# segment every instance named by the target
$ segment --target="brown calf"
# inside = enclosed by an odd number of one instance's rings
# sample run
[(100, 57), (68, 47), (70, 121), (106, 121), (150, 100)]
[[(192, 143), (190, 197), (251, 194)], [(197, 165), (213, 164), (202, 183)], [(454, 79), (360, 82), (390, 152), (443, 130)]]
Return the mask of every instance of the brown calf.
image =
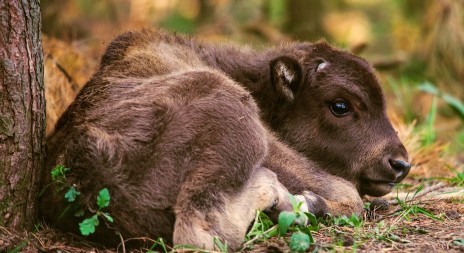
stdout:
[[(175, 244), (189, 244), (212, 249), (214, 235), (226, 240), (233, 249), (239, 247), (256, 210), (282, 210), (290, 208), (288, 193), (297, 194), (299, 199), (306, 200), (304, 207), (317, 215), (362, 213), (363, 207), (360, 195), (380, 196), (388, 193), (393, 185), (405, 177), (410, 167), (405, 149), (399, 140), (385, 113), (385, 103), (380, 86), (372, 68), (365, 60), (334, 48), (323, 42), (289, 44), (259, 52), (248, 48), (204, 43), (185, 37), (157, 31), (128, 32), (112, 42), (102, 59), (100, 68), (60, 119), (48, 140), (47, 169), (61, 163), (71, 169), (66, 181), (82, 193), (78, 200), (81, 205), (96, 210), (95, 197), (101, 188), (107, 187), (112, 195), (108, 211), (115, 219), (111, 226), (126, 238), (139, 236), (162, 237)], [(52, 191), (43, 194), (41, 209), (45, 219), (63, 229), (78, 233), (78, 219), (69, 211), (60, 219), (55, 218), (67, 207), (62, 192)], [(109, 244), (118, 241), (112, 230), (101, 226), (93, 236), (94, 240)], [(48, 171), (44, 176), (45, 185), (51, 181)]]

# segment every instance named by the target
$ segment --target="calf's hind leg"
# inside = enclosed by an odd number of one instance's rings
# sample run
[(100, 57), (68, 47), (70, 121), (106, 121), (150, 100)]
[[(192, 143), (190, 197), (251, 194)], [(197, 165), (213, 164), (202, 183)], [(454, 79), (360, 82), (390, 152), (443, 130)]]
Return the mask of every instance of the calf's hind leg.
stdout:
[(170, 147), (176, 149), (178, 157), (184, 157), (186, 161), (180, 170), (182, 181), (174, 208), (176, 218), (173, 237), (174, 244), (188, 244), (203, 248), (212, 249), (214, 245), (213, 240), (215, 236), (227, 241), (230, 248), (238, 248), (242, 242), (247, 229), (254, 217), (257, 209), (263, 210), (272, 206), (280, 196), (286, 197), (286, 188), (279, 184), (273, 172), (260, 167), (267, 153), (267, 130), (261, 125), (257, 107), (250, 94), (224, 76), (209, 72), (194, 72), (190, 80), (202, 80), (201, 85), (211, 87), (203, 90), (205, 94), (197, 97), (174, 115), (164, 139), (171, 141)]
[(173, 240), (175, 244), (181, 244), (196, 245), (203, 248), (210, 249), (214, 249), (214, 236), (226, 241), (230, 249), (238, 249), (244, 240), (247, 230), (254, 219), (257, 210), (269, 210), (270, 208), (282, 210), (291, 210), (292, 208), (288, 197), (289, 193), (287, 189), (278, 181), (275, 173), (263, 167), (259, 167), (254, 169), (250, 177), (242, 188), (237, 192), (222, 193), (216, 206), (212, 207), (208, 210), (194, 209), (189, 212), (178, 212), (175, 227)]

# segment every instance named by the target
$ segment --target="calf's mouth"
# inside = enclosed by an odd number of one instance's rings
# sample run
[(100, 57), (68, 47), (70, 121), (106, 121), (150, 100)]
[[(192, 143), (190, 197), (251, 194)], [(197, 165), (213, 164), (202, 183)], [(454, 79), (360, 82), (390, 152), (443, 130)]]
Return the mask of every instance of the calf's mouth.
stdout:
[(396, 184), (401, 182), (408, 174), (411, 168), (411, 164), (402, 159), (384, 158), (383, 166), (377, 170), (372, 170), (375, 172), (373, 176), (366, 175), (362, 176), (361, 180), (360, 191), (361, 195), (368, 195), (378, 197), (388, 194)]

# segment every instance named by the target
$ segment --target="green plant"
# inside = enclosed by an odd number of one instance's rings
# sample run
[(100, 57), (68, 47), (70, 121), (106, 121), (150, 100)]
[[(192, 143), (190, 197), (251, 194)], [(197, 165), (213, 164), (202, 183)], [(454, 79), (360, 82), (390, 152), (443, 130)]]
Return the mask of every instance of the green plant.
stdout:
[(163, 239), (163, 238), (159, 237), (161, 238), (159, 238), (155, 241), (153, 243), (149, 249), (146, 253), (153, 253), (158, 252), (153, 250), (158, 246), (162, 248), (165, 253), (169, 252), (168, 251), (167, 247)]
[(224, 252), (224, 253), (228, 252), (228, 248), (227, 241), (224, 241), (223, 243), (219, 237), (215, 236), (214, 239), (214, 247), (218, 249), (220, 252)]
[[(371, 234), (367, 237), (372, 237), (379, 241), (383, 241), (390, 242), (392, 241), (397, 242), (407, 243), (411, 241), (409, 241), (401, 238), (397, 235), (392, 232), (397, 228), (393, 225), (389, 225), (391, 226), (385, 227), (384, 219), (378, 223), (374, 229), (374, 234)], [(384, 227), (383, 231), (380, 230)]]
[(284, 235), (287, 231), (291, 224), (292, 225), (295, 221), (296, 223), (305, 225), (308, 221), (308, 217), (302, 212), (300, 210), (303, 203), (304, 202), (297, 202), (297, 201), (294, 196), (290, 194), (289, 196), (291, 204), (292, 204), (292, 211), (282, 211), (279, 215), (278, 219), (278, 223), (279, 231), (280, 235)]
[(40, 193), (39, 195), (42, 195), (45, 191), (46, 189), (52, 185), (57, 185), (58, 192), (68, 187), (68, 191), (66, 191), (65, 196), (65, 197), (68, 201), (69, 202), (73, 202), (76, 196), (80, 194), (73, 186), (69, 187), (66, 180), (66, 174), (72, 169), (66, 167), (62, 165), (57, 165), (56, 167), (51, 170), (51, 172), (52, 182), (45, 187), (44, 188)]
[(268, 216), (264, 213), (258, 210), (255, 217), (255, 220), (250, 230), (247, 234), (245, 238), (245, 245), (243, 246), (247, 246), (258, 241), (262, 241), (267, 240), (267, 239), (277, 235), (278, 231), (277, 226), (273, 224), (273, 223)]
[(464, 246), (464, 238), (458, 238), (454, 240), (453, 239), (453, 243), (456, 245), (460, 246)]
[[(213, 239), (214, 246), (214, 250), (207, 250), (195, 247), (196, 246), (188, 245), (175, 245), (172, 249), (171, 251), (167, 251), (166, 247), (163, 240), (160, 237), (156, 242), (159, 244), (160, 239), (162, 244), (159, 245), (163, 248), (163, 249), (165, 253), (170, 252), (199, 252), (204, 253), (215, 252), (221, 252), (225, 253), (229, 251), (228, 246), (226, 241), (222, 241), (219, 237), (215, 236)], [(154, 251), (150, 250), (149, 252), (153, 253), (157, 251)], [(153, 248), (157, 245), (155, 245), (151, 247)]]
[(22, 249), (27, 246), (28, 242), (27, 241), (23, 241), (20, 243), (14, 248), (10, 250), (8, 250), (8, 253), (15, 253), (22, 252)]
[(418, 86), (419, 90), (432, 94), (439, 97), (445, 101), (449, 106), (455, 110), (460, 117), (464, 120), (464, 103), (455, 97), (452, 96), (446, 93), (441, 92), (439, 89), (429, 82), (424, 82)]
[[(416, 216), (417, 214), (421, 214), (425, 215), (425, 216), (433, 219), (443, 221), (432, 213), (416, 204), (412, 203), (407, 203), (408, 195), (409, 197), (409, 191), (406, 196), (405, 200), (401, 200), (397, 195), (396, 199), (402, 210), (398, 212), (393, 215), (398, 215), (400, 219), (405, 219), (410, 222), (410, 217), (411, 215)], [(411, 199), (412, 199), (423, 189), (423, 185), (420, 185), (416, 191), (414, 193)]]
[(453, 185), (459, 187), (464, 187), (464, 171), (460, 172), (448, 165), (449, 168), (457, 174), (454, 177), (450, 178), (439, 178), (447, 181)]
[(52, 182), (45, 187), (40, 194), (41, 196), (45, 191), (46, 189), (52, 185), (55, 185), (58, 192), (65, 190), (64, 198), (70, 203), (63, 211), (57, 219), (61, 219), (69, 210), (74, 209), (78, 209), (73, 204), (76, 199), (80, 194), (80, 192), (76, 190), (75, 186), (70, 186), (67, 182), (66, 175), (72, 170), (62, 165), (58, 165), (51, 170)]
[(335, 217), (329, 216), (329, 218), (327, 219), (325, 224), (328, 226), (334, 225), (337, 226), (349, 226), (355, 228), (360, 228), (363, 224), (364, 223), (362, 219), (355, 214), (353, 214), (349, 217), (345, 216)]
[(267, 215), (259, 211), (257, 212), (255, 220), (250, 231), (247, 235), (242, 250), (248, 247), (252, 244), (259, 241), (263, 241), (277, 235), (284, 236), (289, 230), (291, 233), (289, 244), (290, 250), (298, 252), (306, 251), (314, 240), (310, 232), (319, 229), (318, 221), (314, 215), (310, 213), (300, 211), (301, 206), (303, 203), (297, 201), (293, 195), (290, 195), (290, 199), (293, 211), (283, 211), (279, 214), (278, 221), (278, 225), (274, 225)]
[(427, 146), (432, 144), (435, 142), (436, 138), (436, 133), (435, 128), (434, 126), (437, 113), (437, 101), (436, 97), (433, 97), (432, 105), (431, 109), (426, 118), (423, 135), (422, 144), (423, 146)]
[[(77, 191), (76, 186), (72, 185), (70, 187), (66, 180), (66, 175), (71, 169), (66, 167), (62, 165), (57, 165), (51, 172), (52, 179), (52, 183), (46, 187), (46, 188), (53, 184), (58, 184), (58, 190), (66, 190), (64, 197), (70, 204), (64, 209), (62, 213), (58, 218), (59, 219), (66, 213), (71, 209), (75, 211), (74, 215), (77, 217), (83, 216), (85, 212), (81, 206), (77, 205), (76, 200), (81, 193)], [(98, 210), (94, 211), (89, 208), (90, 213), (91, 212), (95, 214), (89, 218), (85, 219), (79, 224), (79, 228), (82, 235), (87, 236), (95, 232), (95, 228), (99, 225), (99, 217), (103, 217), (107, 221), (112, 223), (113, 219), (109, 214), (101, 211), (109, 205), (110, 201), (110, 196), (109, 192), (107, 188), (104, 188), (99, 191), (97, 198), (97, 202)]]
[(292, 251), (301, 252), (306, 251), (314, 240), (311, 234), (311, 232), (319, 229), (318, 219), (312, 214), (307, 212), (301, 212), (300, 209), (303, 203), (297, 201), (293, 195), (290, 195), (290, 199), (292, 206), (292, 211), (282, 211), (279, 215), (278, 220), (278, 224), (274, 225), (267, 215), (259, 211), (257, 212), (255, 220), (249, 232), (246, 236), (245, 242), (242, 248), (243, 249), (247, 248), (254, 243), (260, 241), (264, 241), (274, 236), (278, 235), (282, 236), (287, 234), (287, 232), (291, 232), (291, 238), (290, 236), (289, 246)]
[(51, 172), (52, 180), (53, 182), (60, 183), (66, 183), (66, 173), (70, 171), (70, 168), (67, 168), (62, 165), (57, 165)]
[(409, 192), (403, 201), (397, 195), (396, 199), (401, 209), (401, 210), (391, 215), (392, 216), (398, 216), (393, 222), (386, 226), (383, 220), (377, 223), (373, 234), (367, 234), (367, 238), (373, 238), (380, 241), (390, 241), (405, 243), (409, 243), (410, 241), (401, 238), (396, 234), (392, 232), (397, 229), (396, 223), (397, 224), (404, 219), (410, 222), (410, 217), (411, 215), (415, 216), (421, 214), (429, 218), (441, 221), (443, 220), (433, 214), (429, 211), (413, 203), (408, 203), (408, 201), (414, 198), (418, 193), (422, 191), (424, 185), (420, 185), (417, 189), (413, 194), (411, 198), (408, 198)]
[(388, 228), (381, 232), (381, 229), (384, 228), (385, 225), (384, 220), (383, 220), (376, 224), (376, 225), (374, 229), (374, 233), (373, 235), (375, 239), (382, 241), (387, 241), (388, 239), (388, 238), (385, 234), (390, 232), (393, 228), (392, 226), (388, 227)]
[(51, 171), (52, 183), (50, 184), (57, 184), (59, 190), (64, 190), (62, 189), (68, 188), (64, 195), (65, 199), (69, 202), (74, 202), (74, 201), (79, 194), (80, 196), (80, 192), (76, 190), (75, 186), (71, 186), (69, 187), (66, 181), (66, 174), (72, 169), (68, 168), (67, 168), (62, 165), (58, 165)]
[(76, 190), (77, 189), (73, 186), (71, 186), (65, 194), (64, 196), (67, 200), (69, 202), (73, 202), (76, 198), (79, 194), (80, 196), (80, 192)]
[[(306, 251), (314, 240), (311, 234), (311, 227), (307, 226), (308, 221), (312, 221), (314, 219), (310, 219), (306, 213), (300, 211), (301, 205), (304, 203), (300, 202), (297, 202), (294, 196), (290, 194), (290, 199), (293, 209), (292, 211), (283, 211), (279, 214), (278, 221), (278, 227), (280, 235), (285, 235), (288, 230), (292, 232), (289, 245), (291, 250), (294, 251), (301, 252)], [(302, 225), (293, 225), (296, 223), (300, 224)], [(313, 215), (308, 215), (313, 218)]]
[[(161, 239), (162, 243), (161, 245), (165, 253), (170, 252), (193, 252), (208, 253), (212, 253), (223, 252), (225, 253), (229, 251), (228, 249), (227, 242), (223, 242), (219, 237), (214, 237), (213, 240), (214, 245), (214, 249), (212, 250), (207, 250), (195, 247), (196, 246), (188, 245), (176, 245), (171, 249), (173, 250), (168, 251), (161, 238), (157, 240), (156, 242), (157, 242)], [(151, 251), (146, 251), (152, 253), (154, 253), (158, 251), (149, 250)], [(152, 249), (157, 245), (155, 245), (150, 249)]]
[(108, 206), (110, 202), (110, 197), (109, 192), (107, 188), (103, 188), (99, 193), (97, 197), (97, 202), (98, 210), (94, 212), (93, 216), (84, 220), (80, 223), (79, 224), (80, 231), (82, 235), (86, 236), (91, 234), (95, 232), (95, 227), (99, 225), (99, 217), (104, 217), (107, 221), (112, 222), (113, 222), (113, 218), (107, 213), (103, 212), (102, 209)]
[(298, 230), (292, 234), (289, 245), (291, 250), (294, 251), (299, 252), (303, 252), (307, 250), (313, 240), (310, 238), (313, 238), (306, 233), (304, 233), (300, 230)]

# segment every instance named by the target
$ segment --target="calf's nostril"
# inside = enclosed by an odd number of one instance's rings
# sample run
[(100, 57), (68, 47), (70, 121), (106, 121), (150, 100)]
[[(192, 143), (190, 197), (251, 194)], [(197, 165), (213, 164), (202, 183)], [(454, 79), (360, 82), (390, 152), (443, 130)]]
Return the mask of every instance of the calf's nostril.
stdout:
[(389, 159), (389, 162), (392, 168), (399, 172), (401, 172), (401, 174), (407, 173), (411, 167), (411, 164), (405, 161), (401, 160)]

